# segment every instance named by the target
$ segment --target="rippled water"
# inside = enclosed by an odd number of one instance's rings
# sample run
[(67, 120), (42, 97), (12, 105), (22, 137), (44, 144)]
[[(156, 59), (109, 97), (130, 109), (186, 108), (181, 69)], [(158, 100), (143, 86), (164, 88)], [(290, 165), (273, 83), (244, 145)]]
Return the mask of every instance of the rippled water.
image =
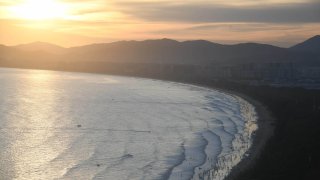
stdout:
[(244, 131), (245, 121), (237, 98), (215, 91), (193, 86), (153, 80), (102, 75), (34, 70), (0, 69), (0, 179), (120, 179), (183, 179), (198, 178), (194, 172), (211, 169), (218, 163), (218, 157), (233, 151), (232, 141)]

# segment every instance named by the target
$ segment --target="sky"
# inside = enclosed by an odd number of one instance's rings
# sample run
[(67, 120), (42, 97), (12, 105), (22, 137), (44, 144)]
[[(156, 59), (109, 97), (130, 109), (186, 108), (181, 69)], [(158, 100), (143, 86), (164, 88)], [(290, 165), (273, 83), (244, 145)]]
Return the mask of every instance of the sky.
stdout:
[(320, 33), (320, 0), (182, 0), (178, 1), (168, 0), (53, 0), (0, 0), (0, 44), (9, 45), (14, 45), (39, 41), (52, 43), (66, 47), (95, 43), (101, 43), (125, 40), (137, 40), (171, 38), (182, 41), (189, 40), (202, 39), (224, 44), (233, 44), (245, 42), (254, 42), (270, 44), (283, 47), (288, 47)]

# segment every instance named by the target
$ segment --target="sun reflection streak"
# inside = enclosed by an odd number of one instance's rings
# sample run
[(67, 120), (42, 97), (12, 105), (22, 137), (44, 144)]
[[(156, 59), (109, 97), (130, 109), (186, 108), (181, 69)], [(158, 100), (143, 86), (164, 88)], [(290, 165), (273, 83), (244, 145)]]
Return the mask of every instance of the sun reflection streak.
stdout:
[[(60, 141), (55, 138), (56, 135), (53, 127), (60, 123), (57, 110), (57, 106), (59, 106), (57, 94), (57, 84), (55, 84), (55, 72), (45, 71), (30, 71), (21, 81), (19, 85), (20, 89), (15, 89), (14, 107), (11, 111), (7, 118), (9, 123), (8, 125), (13, 141), (9, 147), (14, 164), (12, 168), (17, 179), (31, 179), (34, 177), (40, 177), (43, 179), (48, 179), (52, 177), (50, 172), (53, 171), (58, 172), (55, 168), (48, 165), (49, 162), (60, 154), (67, 146), (67, 141)], [(37, 169), (40, 171), (33, 171)], [(62, 175), (65, 172), (61, 172)]]

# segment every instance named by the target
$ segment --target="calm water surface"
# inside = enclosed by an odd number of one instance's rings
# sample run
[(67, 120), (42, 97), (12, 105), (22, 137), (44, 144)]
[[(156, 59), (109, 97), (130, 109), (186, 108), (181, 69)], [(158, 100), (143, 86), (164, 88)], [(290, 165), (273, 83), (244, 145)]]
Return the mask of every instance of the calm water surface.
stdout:
[(216, 161), (217, 156), (232, 151), (231, 143), (237, 133), (243, 131), (244, 119), (241, 115), (238, 101), (233, 97), (214, 91), (193, 86), (153, 80), (81, 73), (74, 73), (34, 70), (0, 69), (0, 179), (120, 179), (190, 179), (197, 168), (210, 168)]

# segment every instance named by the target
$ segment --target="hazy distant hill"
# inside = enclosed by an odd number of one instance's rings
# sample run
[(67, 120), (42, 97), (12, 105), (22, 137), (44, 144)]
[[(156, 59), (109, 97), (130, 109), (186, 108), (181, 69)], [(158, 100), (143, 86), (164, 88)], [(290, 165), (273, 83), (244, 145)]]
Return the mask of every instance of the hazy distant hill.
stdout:
[(0, 57), (7, 53), (11, 51), (16, 51), (14, 49), (7, 46), (1, 45), (0, 46)]
[(18, 50), (14, 48), (2, 45), (0, 45), (0, 60), (11, 59), (12, 59), (13, 56), (19, 56), (19, 58), (22, 58), (22, 53)]
[(320, 54), (320, 35), (316, 35), (318, 36), (315, 36), (303, 42), (291, 47), (290, 49), (292, 50), (299, 51), (309, 52), (318, 53)]
[(37, 51), (43, 51), (48, 53), (57, 54), (61, 54), (65, 53), (66, 49), (57, 45), (52, 44), (44, 42), (32, 42), (34, 43), (23, 44), (15, 46), (12, 46), (15, 48), (21, 50), (30, 52)]

